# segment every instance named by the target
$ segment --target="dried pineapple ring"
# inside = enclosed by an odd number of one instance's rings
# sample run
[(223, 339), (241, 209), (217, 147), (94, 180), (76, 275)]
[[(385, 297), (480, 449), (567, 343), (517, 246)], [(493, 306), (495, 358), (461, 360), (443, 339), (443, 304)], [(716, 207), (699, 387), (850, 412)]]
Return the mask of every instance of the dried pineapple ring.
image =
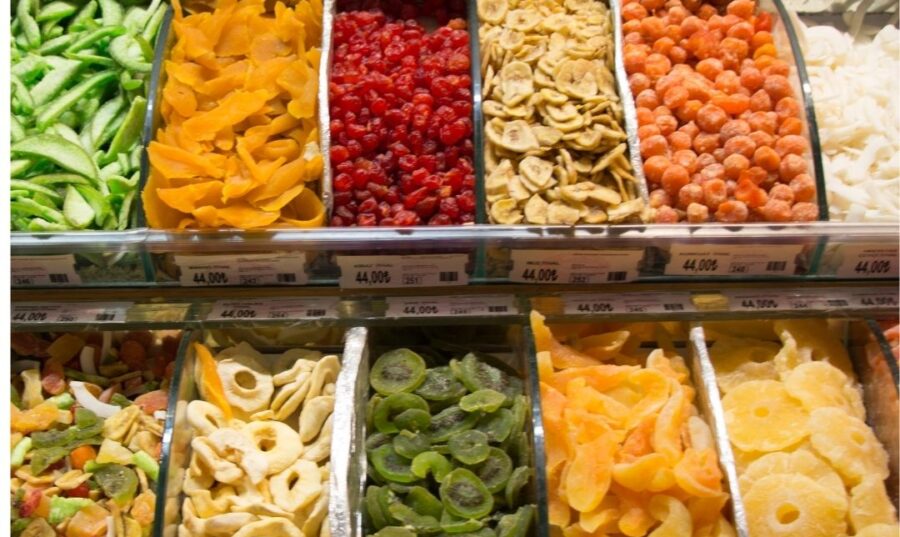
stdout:
[(852, 486), (859, 484), (867, 475), (884, 480), (889, 476), (887, 453), (866, 423), (836, 408), (820, 408), (810, 414), (809, 421), (810, 439), (814, 449), (831, 463), (841, 476), (846, 484)]
[(726, 393), (741, 383), (751, 380), (778, 380), (778, 376), (774, 359), (781, 349), (779, 345), (773, 342), (747, 338), (719, 337), (709, 349), (710, 359), (715, 367), (717, 384), (722, 392)]
[(833, 407), (838, 408), (855, 417), (864, 420), (865, 412), (860, 392), (843, 372), (827, 362), (821, 361), (813, 361), (798, 366), (786, 375), (784, 379), (784, 384), (789, 394), (800, 401), (808, 412), (824, 407)]
[(790, 319), (775, 321), (774, 330), (783, 340), (790, 339), (795, 341), (798, 349), (801, 349), (810, 360), (819, 360), (828, 362), (842, 371), (850, 378), (855, 374), (846, 348), (838, 336), (836, 331), (831, 329), (826, 319)]
[(807, 449), (802, 448), (792, 452), (775, 452), (766, 454), (752, 462), (741, 474), (739, 480), (740, 489), (743, 493), (747, 493), (755, 482), (768, 475), (779, 474), (799, 474), (808, 477), (824, 487), (845, 503), (847, 499), (847, 494), (840, 476), (824, 461)]
[(194, 400), (187, 404), (187, 415), (188, 423), (193, 427), (195, 435), (207, 436), (217, 429), (228, 425), (223, 413), (217, 406), (202, 400)]
[(884, 481), (873, 476), (868, 476), (851, 490), (849, 518), (854, 531), (858, 532), (864, 528), (878, 524), (893, 524), (897, 522), (897, 513), (888, 495)]
[(832, 537), (843, 534), (846, 530), (845, 520), (846, 512), (846, 504), (840, 501), (829, 491), (808, 477), (798, 474), (778, 474), (764, 477), (754, 483), (749, 492), (743, 496), (751, 537)]
[(856, 533), (855, 537), (896, 537), (900, 531), (900, 527), (896, 524), (878, 524), (869, 526)]
[(269, 537), (277, 535), (280, 537), (304, 537), (304, 533), (300, 530), (290, 521), (284, 518), (269, 518), (245, 526), (231, 536), (234, 537)]
[(743, 451), (772, 451), (781, 450), (797, 444), (809, 435), (807, 424), (808, 415), (799, 402), (792, 398), (780, 382), (764, 380), (745, 382), (725, 395), (722, 400), (728, 433), (733, 444)]
[(267, 474), (271, 475), (283, 471), (299, 458), (303, 450), (303, 446), (299, 435), (289, 426), (279, 421), (255, 421), (247, 424), (241, 430), (264, 455), (268, 463), (268, 469)]
[(270, 487), (275, 504), (289, 512), (293, 513), (310, 504), (318, 498), (322, 491), (321, 472), (316, 463), (308, 460), (298, 459), (290, 466), (272, 477), (270, 481)]

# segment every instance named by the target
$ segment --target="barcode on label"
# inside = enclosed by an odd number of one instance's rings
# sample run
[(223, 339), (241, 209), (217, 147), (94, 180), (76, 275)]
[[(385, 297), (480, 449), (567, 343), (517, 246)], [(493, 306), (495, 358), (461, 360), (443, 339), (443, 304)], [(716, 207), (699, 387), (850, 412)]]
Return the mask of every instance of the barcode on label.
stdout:
[(667, 303), (662, 305), (665, 311), (682, 311), (685, 309), (684, 308), (683, 304), (673, 303)]
[(491, 313), (504, 313), (508, 311), (508, 307), (504, 305), (490, 305), (492, 306), (488, 306), (488, 312)]
[(279, 273), (275, 276), (278, 283), (294, 283), (297, 281), (296, 274), (292, 273)]
[(51, 283), (68, 283), (69, 279), (67, 274), (52, 273), (48, 275)]
[(627, 271), (612, 271), (607, 274), (607, 281), (613, 282), (614, 281), (622, 281), (626, 280), (627, 276)]
[(458, 272), (454, 271), (443, 271), (439, 273), (439, 282), (455, 282), (459, 280), (459, 276)]
[(327, 310), (323, 309), (308, 309), (306, 312), (306, 316), (309, 317), (320, 317), (325, 315)]
[(114, 319), (115, 318), (115, 314), (113, 313), (104, 312), (96, 314), (95, 319), (97, 321), (110, 321)]
[(768, 261), (766, 267), (766, 272), (781, 272), (785, 270), (787, 263), (784, 261)]
[(847, 300), (841, 299), (827, 299), (826, 302), (827, 306), (832, 307), (847, 307), (849, 304)]

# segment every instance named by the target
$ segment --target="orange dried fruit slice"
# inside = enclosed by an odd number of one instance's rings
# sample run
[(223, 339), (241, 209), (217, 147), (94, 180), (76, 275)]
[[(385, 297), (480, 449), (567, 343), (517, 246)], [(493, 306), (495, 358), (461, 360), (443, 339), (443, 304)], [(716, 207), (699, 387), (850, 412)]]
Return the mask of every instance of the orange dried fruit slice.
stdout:
[(693, 525), (690, 513), (683, 503), (674, 497), (666, 495), (655, 495), (650, 501), (648, 507), (650, 514), (662, 523), (650, 534), (654, 537), (683, 537), (692, 533)]
[(865, 411), (860, 392), (848, 377), (840, 370), (827, 362), (821, 361), (814, 361), (799, 365), (784, 377), (784, 385), (790, 395), (800, 401), (808, 412), (824, 407), (833, 407), (838, 408), (855, 417), (865, 420)]
[(579, 512), (589, 512), (593, 510), (601, 503), (609, 488), (612, 477), (613, 458), (617, 447), (615, 436), (611, 433), (607, 433), (586, 444), (579, 446), (566, 472), (565, 487), (569, 505)]
[(682, 456), (683, 448), (681, 437), (681, 428), (687, 417), (686, 393), (687, 387), (669, 379), (671, 396), (662, 408), (656, 418), (652, 440), (652, 444), (655, 451), (664, 455), (670, 465), (674, 465)]
[(607, 360), (613, 358), (622, 348), (628, 340), (631, 334), (628, 330), (621, 330), (597, 335), (584, 337), (578, 340), (580, 351), (589, 356), (598, 360)]
[(674, 478), (681, 490), (695, 497), (716, 497), (722, 492), (721, 483), (723, 476), (719, 466), (716, 452), (712, 448), (699, 450), (687, 447), (681, 459), (674, 467)]
[(764, 380), (743, 383), (725, 395), (722, 400), (728, 433), (733, 444), (743, 451), (761, 451), (766, 452), (782, 450), (799, 443), (807, 437), (809, 433), (807, 426), (808, 414), (799, 402), (790, 396), (781, 382)]
[[(551, 378), (547, 381), (558, 390), (564, 391), (570, 381), (576, 378), (583, 378), (589, 386), (599, 391), (604, 392), (610, 390), (623, 383), (631, 372), (640, 370), (637, 366), (622, 366), (606, 364), (586, 367), (571, 368), (558, 371), (552, 374)], [(549, 351), (545, 356), (549, 357)]]
[(811, 413), (809, 419), (810, 440), (815, 451), (824, 457), (839, 473), (847, 485), (854, 486), (867, 477), (875, 477), (883, 480), (888, 477), (888, 455), (872, 431), (866, 423), (836, 408), (820, 408)]
[(560, 496), (560, 477), (564, 468), (563, 466), (558, 466), (552, 470), (548, 469), (547, 474), (548, 514), (549, 522), (552, 526), (565, 527), (569, 525), (572, 515), (571, 509), (567, 502)]
[(748, 493), (743, 496), (751, 537), (833, 537), (844, 534), (846, 530), (846, 504), (837, 499), (831, 492), (808, 477), (798, 474), (777, 474), (764, 477), (753, 484)]
[(658, 453), (649, 453), (628, 462), (620, 462), (613, 466), (612, 476), (615, 481), (625, 487), (638, 492), (645, 491), (659, 492), (672, 487), (675, 483), (675, 477), (664, 456)]

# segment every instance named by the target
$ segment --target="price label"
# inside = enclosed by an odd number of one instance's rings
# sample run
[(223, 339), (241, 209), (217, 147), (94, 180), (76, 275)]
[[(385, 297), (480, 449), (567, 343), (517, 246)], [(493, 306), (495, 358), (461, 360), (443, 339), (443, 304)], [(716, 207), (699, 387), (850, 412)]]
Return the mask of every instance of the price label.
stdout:
[(508, 315), (517, 313), (513, 297), (497, 295), (475, 295), (471, 296), (439, 297), (388, 297), (387, 317), (453, 316), (497, 316)]
[(897, 278), (900, 273), (900, 247), (896, 244), (851, 244), (840, 247), (841, 262), (836, 271), (836, 276), (840, 278), (855, 279), (880, 278)]
[(665, 269), (665, 274), (673, 276), (772, 276), (793, 274), (796, 264), (796, 259), (802, 250), (802, 245), (771, 245), (673, 244), (670, 250), (671, 258)]
[(468, 258), (466, 254), (430, 254), (426, 255), (368, 256), (337, 256), (337, 262), (341, 271), (339, 282), (340, 288), (382, 288), (456, 286), (468, 284), (468, 275), (465, 269)]
[(625, 282), (635, 280), (638, 274), (638, 265), (643, 256), (643, 249), (628, 249), (624, 250), (598, 250), (580, 251), (558, 250), (512, 250), (511, 255), (513, 264), (509, 279), (513, 282), (522, 283), (555, 284), (593, 284)]
[(819, 289), (821, 290), (801, 291), (790, 293), (783, 297), (780, 297), (780, 301), (784, 303), (788, 309), (799, 311), (812, 310), (838, 310), (848, 308), (850, 304), (849, 296), (840, 289)]
[(848, 291), (848, 298), (851, 308), (864, 309), (884, 309), (889, 310), (896, 314), (898, 307), (900, 307), (900, 297), (899, 299), (896, 290), (883, 289), (885, 290), (870, 290)]
[(11, 258), (11, 286), (16, 287), (41, 286), (70, 286), (81, 285), (82, 281), (75, 269), (75, 260), (74, 255), (66, 254), (64, 255), (29, 256), (15, 256)]
[(249, 286), (272, 285), (305, 285), (309, 281), (305, 270), (306, 260), (305, 252), (295, 253), (224, 255), (176, 255), (175, 260), (180, 269), (179, 280), (182, 286)]
[(574, 315), (599, 314), (666, 314), (695, 312), (696, 310), (689, 293), (642, 293), (635, 293), (611, 295), (603, 294), (589, 294), (569, 295), (563, 296), (565, 313)]
[(216, 301), (206, 319), (211, 321), (258, 320), (294, 320), (332, 318), (338, 318), (338, 298), (312, 297), (310, 298), (291, 298), (260, 300), (224, 300)]
[(748, 291), (727, 291), (723, 293), (728, 300), (731, 311), (776, 311), (784, 309), (790, 309), (788, 301), (783, 296), (767, 293), (763, 293)]
[(101, 324), (122, 323), (126, 321), (129, 309), (133, 306), (134, 302), (110, 302), (106, 303), (90, 302), (64, 302), (60, 303), (38, 302), (23, 302), (12, 304), (11, 316), (13, 324), (66, 324), (97, 323)]

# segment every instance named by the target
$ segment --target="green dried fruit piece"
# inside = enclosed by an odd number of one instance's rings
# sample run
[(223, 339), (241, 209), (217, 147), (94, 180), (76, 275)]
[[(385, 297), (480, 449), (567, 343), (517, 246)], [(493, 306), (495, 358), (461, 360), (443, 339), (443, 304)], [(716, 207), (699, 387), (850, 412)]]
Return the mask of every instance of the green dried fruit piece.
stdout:
[(441, 519), (443, 512), (443, 506), (439, 499), (432, 494), (425, 488), (421, 486), (413, 486), (410, 489), (403, 502), (418, 513)]
[(454, 435), (449, 439), (448, 446), (453, 457), (464, 464), (471, 465), (477, 464), (485, 460), (488, 456), (490, 452), (489, 440), (487, 435), (481, 431), (473, 430), (468, 430)]
[(461, 534), (457, 534), (457, 537), (497, 537), (495, 531), (488, 527), (484, 527), (474, 532)]
[(496, 528), (497, 537), (525, 537), (534, 518), (535, 509), (533, 505), (526, 505), (519, 508), (515, 514), (510, 514), (502, 516), (499, 521)]
[(451, 401), (455, 401), (466, 394), (466, 389), (464, 385), (457, 380), (448, 366), (443, 366), (432, 368), (427, 370), (424, 382), (415, 390), (416, 394), (430, 401), (444, 402)]
[(386, 480), (399, 483), (414, 483), (418, 478), (412, 472), (410, 467), (411, 461), (397, 454), (394, 450), (392, 445), (389, 444), (378, 447), (369, 454), (369, 460), (377, 473)]
[(513, 466), (512, 460), (505, 452), (500, 449), (492, 447), (488, 456), (484, 461), (475, 468), (475, 472), (479, 478), (491, 493), (497, 493), (503, 490), (512, 472)]
[(415, 431), (423, 431), (429, 428), (431, 421), (431, 415), (428, 411), (415, 408), (403, 411), (394, 418), (393, 422), (400, 430)]
[(103, 466), (94, 473), (94, 478), (106, 496), (112, 499), (121, 506), (126, 504), (132, 500), (138, 487), (138, 477), (134, 470), (128, 467), (118, 464), (109, 464)]
[(369, 400), (367, 404), (366, 411), (366, 426), (368, 431), (372, 431), (374, 428), (374, 412), (379, 402), (384, 398), (377, 394), (374, 394)]
[(459, 401), (460, 408), (467, 412), (474, 412), (479, 411), (491, 413), (499, 409), (506, 402), (507, 398), (504, 394), (491, 389), (482, 389), (461, 397)]
[(404, 392), (411, 392), (420, 386), (425, 379), (426, 371), (426, 365), (424, 359), (416, 353), (408, 349), (401, 348), (389, 351), (381, 355), (375, 362), (370, 372), (369, 378), (371, 387), (384, 396)]
[(417, 455), (430, 449), (430, 440), (425, 434), (413, 432), (407, 430), (403, 430), (393, 437), (393, 446), (395, 451), (400, 455), (407, 458), (412, 459)]
[(400, 502), (396, 502), (390, 505), (389, 510), (392, 516), (400, 522), (405, 527), (413, 529), (418, 534), (433, 534), (440, 533), (441, 529), (439, 522), (435, 517), (418, 513), (410, 507)]
[(380, 487), (374, 486), (369, 486), (366, 488), (365, 501), (366, 512), (372, 526), (375, 530), (379, 530), (388, 525), (387, 515), (381, 508), (378, 496), (380, 491)]
[(419, 454), (412, 460), (411, 469), (413, 475), (419, 478), (425, 478), (430, 472), (436, 481), (440, 483), (452, 469), (451, 463), (442, 455), (433, 451), (428, 451)]
[(490, 442), (495, 443), (502, 443), (508, 438), (513, 429), (514, 421), (513, 413), (508, 409), (502, 408), (497, 411), (483, 417), (476, 426), (475, 429), (483, 432), (487, 435)]
[(505, 486), (505, 499), (508, 507), (512, 508), (519, 504), (519, 496), (523, 487), (527, 485), (531, 476), (531, 471), (529, 467), (523, 466), (519, 466), (513, 470)]
[(494, 501), (490, 492), (481, 479), (468, 469), (462, 468), (457, 468), (445, 476), (440, 487), (440, 496), (446, 511), (455, 516), (470, 519), (478, 519), (490, 514), (494, 505)]
[(389, 444), (392, 440), (390, 436), (383, 433), (377, 432), (370, 435), (366, 440), (365, 446), (367, 451), (373, 450), (383, 445)]
[(499, 369), (485, 363), (470, 352), (461, 360), (451, 360), (450, 367), (457, 379), (461, 381), (471, 393), (483, 389), (491, 389), (504, 394), (511, 399), (523, 392), (522, 381), (515, 377), (508, 375)]
[(383, 528), (373, 535), (372, 537), (416, 537), (417, 534), (411, 529), (401, 526), (389, 526)]
[(378, 431), (386, 434), (397, 433), (401, 428), (393, 421), (396, 417), (405, 411), (411, 409), (418, 409), (427, 412), (428, 408), (427, 402), (419, 396), (408, 393), (395, 393), (387, 397), (378, 403), (374, 411), (374, 423), (375, 427)]
[(452, 534), (460, 534), (474, 532), (480, 530), (484, 525), (483, 521), (476, 519), (470, 519), (460, 518), (450, 514), (446, 511), (444, 511), (440, 521), (441, 526), (445, 533)]
[(457, 406), (453, 405), (443, 410), (432, 417), (429, 435), (433, 442), (439, 443), (444, 442), (457, 433), (473, 428), (479, 419), (478, 413), (467, 413)]

